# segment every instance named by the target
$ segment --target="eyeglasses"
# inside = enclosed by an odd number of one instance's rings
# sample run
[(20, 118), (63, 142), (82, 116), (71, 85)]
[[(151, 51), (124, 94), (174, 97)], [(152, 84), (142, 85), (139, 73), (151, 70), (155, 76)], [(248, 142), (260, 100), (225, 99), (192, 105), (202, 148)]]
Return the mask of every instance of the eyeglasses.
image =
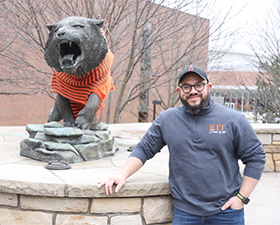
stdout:
[(203, 91), (206, 84), (209, 84), (207, 83), (200, 82), (198, 83), (197, 83), (194, 85), (185, 84), (181, 86), (180, 87), (184, 93), (189, 93), (192, 89), (193, 86), (195, 90), (199, 92)]

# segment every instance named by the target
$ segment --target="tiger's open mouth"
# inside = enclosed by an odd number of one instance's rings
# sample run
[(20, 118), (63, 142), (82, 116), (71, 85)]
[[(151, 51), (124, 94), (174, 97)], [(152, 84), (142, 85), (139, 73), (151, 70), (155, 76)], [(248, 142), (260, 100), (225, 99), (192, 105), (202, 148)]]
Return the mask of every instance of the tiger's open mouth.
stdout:
[(79, 62), (82, 58), (82, 53), (81, 44), (78, 42), (76, 42), (68, 40), (63, 40), (59, 42), (57, 46), (61, 57), (60, 60), (60, 67), (63, 69), (71, 68), (76, 67)]

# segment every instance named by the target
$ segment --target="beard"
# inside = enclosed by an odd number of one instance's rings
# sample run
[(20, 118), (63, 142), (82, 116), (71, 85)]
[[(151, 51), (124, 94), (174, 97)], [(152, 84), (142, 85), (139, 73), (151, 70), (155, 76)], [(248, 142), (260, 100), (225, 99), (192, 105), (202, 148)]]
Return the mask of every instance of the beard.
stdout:
[(207, 106), (208, 106), (210, 100), (210, 96), (209, 92), (208, 92), (206, 97), (202, 98), (202, 99), (199, 105), (193, 106), (192, 106), (187, 102), (188, 98), (195, 95), (199, 95), (200, 94), (196, 94), (188, 96), (186, 99), (182, 99), (180, 94), (179, 97), (187, 113), (193, 114), (197, 114), (198, 113), (204, 108)]

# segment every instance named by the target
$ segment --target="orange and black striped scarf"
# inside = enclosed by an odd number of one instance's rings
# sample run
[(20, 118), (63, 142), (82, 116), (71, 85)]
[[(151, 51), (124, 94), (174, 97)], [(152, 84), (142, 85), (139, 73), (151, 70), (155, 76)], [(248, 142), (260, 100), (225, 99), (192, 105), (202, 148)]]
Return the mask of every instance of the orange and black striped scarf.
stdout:
[[(110, 69), (113, 61), (113, 55), (109, 49), (104, 59), (100, 65), (96, 68), (89, 72), (84, 77), (79, 77), (76, 75), (70, 75), (63, 72), (58, 72), (54, 70), (51, 83), (51, 91), (61, 94), (65, 98), (69, 99), (72, 111), (75, 119), (77, 118), (79, 111), (83, 109), (87, 102), (88, 98), (91, 93), (94, 93), (98, 95), (100, 99), (100, 103), (97, 112), (104, 106), (103, 102), (102, 102), (109, 92), (114, 89), (112, 78), (110, 73)], [(98, 115), (98, 113), (95, 114)]]

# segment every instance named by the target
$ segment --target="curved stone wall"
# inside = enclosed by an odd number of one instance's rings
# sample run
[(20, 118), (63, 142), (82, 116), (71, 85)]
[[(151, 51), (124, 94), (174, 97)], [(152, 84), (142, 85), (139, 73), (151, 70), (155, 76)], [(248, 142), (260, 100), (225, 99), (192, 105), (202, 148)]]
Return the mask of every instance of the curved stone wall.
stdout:
[(98, 189), (97, 182), (120, 172), (130, 152), (126, 150), (137, 143), (144, 134), (149, 124), (121, 124), (109, 126), (111, 131), (116, 138), (116, 143), (120, 150), (113, 156), (94, 161), (71, 164), (72, 169), (64, 170), (49, 170), (45, 168), (46, 163), (19, 156), (19, 142), (29, 136), (23, 127), (0, 127), (0, 132), (2, 136), (0, 154), (0, 225), (7, 225), (14, 224), (31, 225), (45, 224), (52, 225), (71, 225), (85, 224), (112, 225), (127, 224), (131, 225), (154, 224), (171, 224), (173, 213), (172, 199), (168, 182), (168, 153), (167, 148), (163, 149), (162, 153), (155, 157), (152, 163), (148, 162), (140, 171), (129, 179), (121, 191), (110, 196), (106, 196), (104, 188)]
[[(72, 168), (68, 170), (49, 170), (45, 168), (46, 163), (33, 160), (19, 155), (19, 142), (28, 136), (24, 127), (0, 127), (0, 140), (1, 144), (0, 153), (0, 225), (7, 225), (14, 224), (21, 225), (31, 224), (54, 225), (72, 225), (85, 224), (114, 225), (171, 224), (173, 213), (172, 199), (170, 195), (170, 188), (168, 182), (168, 148), (163, 148), (162, 152), (146, 163), (143, 168), (127, 180), (126, 184), (118, 194), (106, 196), (104, 188), (97, 189), (97, 181), (103, 180), (110, 176), (120, 173), (121, 169), (130, 153), (126, 150), (137, 143), (151, 124), (116, 124), (108, 126), (116, 140), (116, 144), (120, 149), (115, 155), (100, 160), (71, 164)], [(280, 130), (279, 125), (268, 125), (258, 124), (253, 126), (265, 149), (267, 156), (265, 171), (280, 171)]]

